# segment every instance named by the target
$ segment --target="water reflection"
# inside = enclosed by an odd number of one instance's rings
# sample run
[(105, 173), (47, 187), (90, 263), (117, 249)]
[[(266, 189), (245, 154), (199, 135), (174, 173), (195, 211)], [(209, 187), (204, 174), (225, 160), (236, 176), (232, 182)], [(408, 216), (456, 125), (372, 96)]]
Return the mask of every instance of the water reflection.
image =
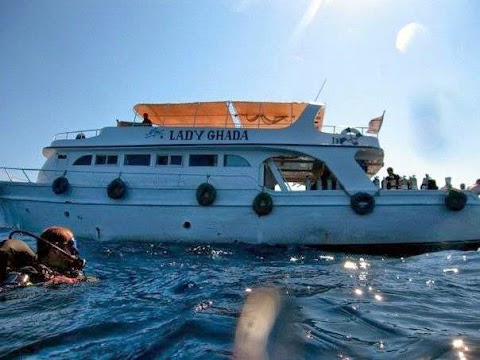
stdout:
[(466, 353), (470, 352), (469, 351), (469, 348), (464, 342), (462, 339), (454, 339), (452, 343), (452, 345), (457, 354), (458, 358), (462, 360), (467, 360), (468, 358)]

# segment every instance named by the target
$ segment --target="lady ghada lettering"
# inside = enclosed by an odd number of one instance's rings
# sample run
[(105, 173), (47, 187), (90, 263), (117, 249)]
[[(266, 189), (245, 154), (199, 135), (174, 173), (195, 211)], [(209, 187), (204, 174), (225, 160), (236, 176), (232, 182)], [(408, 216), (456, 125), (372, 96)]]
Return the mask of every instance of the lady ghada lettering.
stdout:
[(211, 130), (207, 131), (203, 130), (170, 130), (168, 133), (168, 139), (172, 141), (194, 141), (209, 140), (222, 141), (241, 140), (248, 141), (248, 134), (247, 130)]

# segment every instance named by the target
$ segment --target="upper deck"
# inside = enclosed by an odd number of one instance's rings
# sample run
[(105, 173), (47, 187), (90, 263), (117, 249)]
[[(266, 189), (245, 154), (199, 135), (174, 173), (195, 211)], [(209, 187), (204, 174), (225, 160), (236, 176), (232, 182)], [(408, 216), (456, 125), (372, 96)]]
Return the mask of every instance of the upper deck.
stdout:
[(141, 122), (117, 121), (116, 126), (95, 130), (69, 132), (56, 135), (51, 145), (44, 150), (59, 147), (94, 147), (105, 146), (114, 147), (178, 145), (184, 146), (201, 145), (275, 145), (356, 146), (379, 147), (377, 135), (379, 128), (378, 123), (374, 124), (370, 121), (369, 128), (358, 128), (350, 130), (347, 126), (324, 127), (325, 104), (321, 103), (224, 101), (174, 104), (137, 104), (134, 108), (137, 116), (147, 115), (153, 126), (143, 126)]
[[(216, 102), (175, 103), (159, 104), (137, 104), (134, 108), (136, 114), (142, 118), (144, 114), (147, 114), (153, 125), (165, 127), (220, 128), (270, 129), (277, 129), (289, 127), (298, 120), (309, 103), (295, 102), (258, 102), (236, 101), (220, 101)], [(321, 103), (315, 116), (315, 124), (321, 129), (324, 116), (324, 104)]]

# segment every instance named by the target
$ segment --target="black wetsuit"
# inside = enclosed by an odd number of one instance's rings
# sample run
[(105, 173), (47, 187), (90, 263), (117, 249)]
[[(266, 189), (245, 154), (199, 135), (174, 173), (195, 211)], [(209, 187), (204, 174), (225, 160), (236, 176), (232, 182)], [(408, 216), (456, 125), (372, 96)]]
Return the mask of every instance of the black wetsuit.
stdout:
[(386, 179), (386, 187), (388, 190), (393, 189), (399, 189), (400, 181), (400, 176), (396, 174), (390, 174), (392, 175), (388, 175), (385, 179)]
[(11, 271), (15, 271), (21, 268), (28, 266), (35, 266), (37, 263), (37, 255), (24, 241), (15, 239), (9, 239), (4, 241), (0, 242), (0, 282), (3, 282), (6, 278), (7, 274)]

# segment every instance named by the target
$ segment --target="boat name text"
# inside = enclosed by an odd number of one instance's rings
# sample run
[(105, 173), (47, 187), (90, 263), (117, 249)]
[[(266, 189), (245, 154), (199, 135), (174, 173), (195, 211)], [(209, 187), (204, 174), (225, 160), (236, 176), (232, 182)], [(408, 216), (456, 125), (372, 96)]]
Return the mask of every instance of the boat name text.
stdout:
[(193, 140), (195, 141), (206, 140), (227, 141), (231, 140), (248, 141), (248, 130), (230, 130), (226, 129), (216, 130), (169, 130), (167, 131), (163, 129), (153, 128), (146, 134), (145, 138), (156, 137), (173, 141), (189, 141)]

